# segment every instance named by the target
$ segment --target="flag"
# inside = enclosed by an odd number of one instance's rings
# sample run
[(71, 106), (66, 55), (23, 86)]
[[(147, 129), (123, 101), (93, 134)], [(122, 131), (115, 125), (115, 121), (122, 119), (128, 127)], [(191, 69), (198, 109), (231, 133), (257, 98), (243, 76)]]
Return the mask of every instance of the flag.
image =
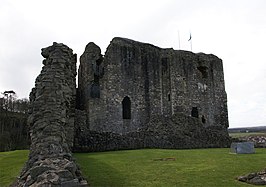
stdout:
[(190, 32), (190, 37), (188, 41), (189, 41), (193, 38), (192, 37)]

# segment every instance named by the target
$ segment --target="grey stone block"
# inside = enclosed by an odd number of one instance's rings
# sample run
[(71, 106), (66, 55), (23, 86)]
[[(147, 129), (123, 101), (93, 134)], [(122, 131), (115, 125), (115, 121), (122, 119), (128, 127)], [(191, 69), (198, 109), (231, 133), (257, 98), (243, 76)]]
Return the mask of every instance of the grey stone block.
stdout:
[(234, 142), (232, 143), (231, 144), (230, 151), (231, 153), (242, 154), (248, 154), (255, 153), (254, 144), (254, 142)]

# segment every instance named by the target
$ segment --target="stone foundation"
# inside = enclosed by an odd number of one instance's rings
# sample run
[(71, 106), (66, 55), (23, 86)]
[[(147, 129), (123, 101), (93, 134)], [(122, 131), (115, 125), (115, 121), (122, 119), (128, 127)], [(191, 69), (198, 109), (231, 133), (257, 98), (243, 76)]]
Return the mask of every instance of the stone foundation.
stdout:
[[(181, 114), (177, 114), (171, 117), (167, 117), (159, 116), (155, 117), (148, 123), (146, 127), (134, 132), (130, 132), (123, 134), (108, 132), (98, 132), (89, 130), (84, 120), (82, 124), (79, 120), (76, 126), (76, 131), (74, 143), (74, 152), (89, 152), (106, 151), (128, 149), (155, 148), (178, 149), (200, 148), (223, 147), (228, 147), (230, 144), (230, 138), (226, 133), (222, 134), (223, 130), (220, 126), (212, 127), (203, 127), (202, 123), (196, 118), (188, 117)], [(84, 112), (78, 110), (76, 114), (77, 118), (85, 120)]]

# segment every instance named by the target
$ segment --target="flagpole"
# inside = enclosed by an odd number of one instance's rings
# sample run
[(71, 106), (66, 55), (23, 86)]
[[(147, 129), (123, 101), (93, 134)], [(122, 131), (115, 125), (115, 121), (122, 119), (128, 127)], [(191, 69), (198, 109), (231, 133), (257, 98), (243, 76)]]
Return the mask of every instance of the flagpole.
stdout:
[(192, 51), (192, 38), (190, 41), (191, 49), (191, 53)]
[(190, 31), (190, 37), (188, 41), (190, 42), (190, 43), (191, 53), (192, 51), (192, 36)]
[(179, 51), (181, 49), (180, 40), (180, 33), (178, 29), (178, 37), (179, 47)]

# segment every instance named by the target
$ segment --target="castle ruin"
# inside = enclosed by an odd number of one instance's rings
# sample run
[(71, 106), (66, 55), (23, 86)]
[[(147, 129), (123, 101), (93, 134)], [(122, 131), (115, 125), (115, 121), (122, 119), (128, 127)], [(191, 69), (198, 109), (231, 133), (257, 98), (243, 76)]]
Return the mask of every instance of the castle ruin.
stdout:
[[(160, 48), (152, 45), (123, 38), (114, 38), (111, 42), (103, 56), (99, 47), (92, 42), (88, 44), (80, 58), (80, 66), (78, 72), (78, 93), (77, 108), (81, 111), (77, 114), (75, 143), (74, 150), (81, 151), (109, 150), (154, 147), (163, 148), (181, 148), (214, 147), (226, 146), (228, 142), (228, 135), (227, 130), (228, 124), (227, 99), (224, 84), (224, 78), (222, 60), (213, 55), (208, 55), (201, 53), (196, 54), (186, 51)], [(82, 123), (79, 119), (84, 119)]]
[(225, 89), (222, 60), (215, 56), (201, 53), (196, 54), (186, 51), (160, 48), (152, 45), (123, 38), (114, 38), (108, 47), (106, 52), (103, 56), (99, 47), (93, 43), (87, 45), (84, 52), (80, 58), (80, 66), (78, 72), (78, 88), (76, 88), (76, 55), (64, 44), (55, 43), (49, 47), (42, 49), (42, 54), (44, 58), (42, 71), (36, 80), (35, 85), (30, 95), (31, 109), (28, 123), (30, 127), (31, 143), (29, 159), (20, 176), (14, 186), (88, 186), (87, 182), (83, 179), (80, 170), (71, 156), (71, 151), (82, 152), (145, 148), (187, 148), (224, 147), (228, 146), (230, 139), (227, 132), (228, 124), (227, 101)]

